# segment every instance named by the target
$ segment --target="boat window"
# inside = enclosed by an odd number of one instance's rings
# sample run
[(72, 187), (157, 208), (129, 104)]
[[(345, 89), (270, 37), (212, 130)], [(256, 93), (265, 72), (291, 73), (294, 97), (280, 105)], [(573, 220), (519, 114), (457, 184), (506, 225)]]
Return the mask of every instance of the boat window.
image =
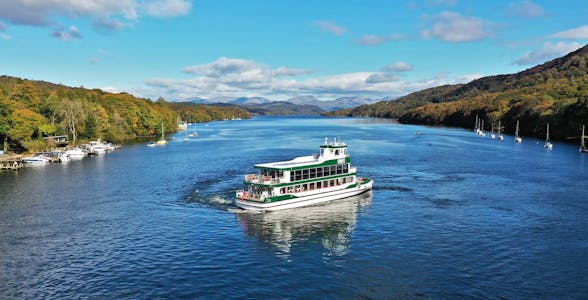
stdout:
[(317, 189), (323, 188), (322, 187), (322, 182), (317, 182), (316, 186), (317, 184)]
[(321, 148), (320, 152), (321, 156), (324, 156), (324, 148)]
[(334, 180), (330, 180), (329, 182), (329, 186), (334, 186), (335, 185), (335, 181)]
[(339, 155), (339, 150), (337, 150), (339, 149), (335, 150), (335, 155)]
[(320, 167), (316, 169), (316, 177), (322, 177), (323, 175), (323, 169), (324, 168)]
[(329, 186), (328, 181), (324, 181), (323, 183), (323, 187), (325, 187), (325, 188)]
[(343, 165), (339, 164), (337, 166), (337, 174), (342, 174), (342, 166)]
[(295, 170), (295, 181), (301, 180), (302, 178), (302, 172), (301, 170), (297, 170), (296, 172)]
[(304, 169), (302, 175), (303, 173), (302, 179), (309, 179), (309, 171), (308, 169)]
[(310, 190), (314, 190), (315, 188), (315, 184), (314, 183), (310, 183), (310, 187), (309, 185)]
[(316, 178), (316, 170), (315, 168), (311, 168), (310, 171), (310, 176), (311, 180), (312, 178)]
[(349, 169), (349, 164), (344, 164), (343, 167), (343, 173), (348, 173)]
[(334, 165), (335, 166), (330, 166), (330, 175), (336, 175), (336, 166)]
[(288, 193), (292, 193), (294, 190), (294, 186), (289, 186), (288, 189)]

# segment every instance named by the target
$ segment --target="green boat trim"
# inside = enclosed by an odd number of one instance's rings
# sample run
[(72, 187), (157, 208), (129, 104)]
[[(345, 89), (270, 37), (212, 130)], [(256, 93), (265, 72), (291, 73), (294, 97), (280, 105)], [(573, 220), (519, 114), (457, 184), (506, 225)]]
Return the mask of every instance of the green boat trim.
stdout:
[(319, 182), (325, 180), (335, 179), (345, 177), (351, 176), (355, 176), (357, 174), (355, 173), (344, 173), (346, 174), (341, 174), (325, 177), (320, 177), (306, 180), (296, 181), (285, 183), (274, 184), (256, 183), (245, 181), (244, 180), (244, 184), (249, 185), (265, 187), (273, 188), (274, 187), (282, 187), (286, 186), (297, 185), (306, 183)]

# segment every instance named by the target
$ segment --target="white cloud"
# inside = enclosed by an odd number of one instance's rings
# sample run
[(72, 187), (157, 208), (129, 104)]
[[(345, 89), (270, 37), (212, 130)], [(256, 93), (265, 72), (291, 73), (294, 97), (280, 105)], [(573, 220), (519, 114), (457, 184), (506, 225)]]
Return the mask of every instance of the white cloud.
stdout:
[(383, 36), (373, 35), (363, 35), (358, 41), (359, 44), (368, 46), (372, 46), (379, 45), (388, 41), (387, 37)]
[(74, 26), (70, 26), (68, 30), (62, 27), (58, 27), (53, 30), (52, 36), (61, 40), (66, 41), (70, 41), (76, 39), (80, 39), (83, 37), (82, 36), (78, 29)]
[(524, 17), (528, 18), (545, 16), (546, 14), (545, 10), (539, 5), (529, 0), (524, 0), (526, 1), (514, 2), (509, 4), (505, 14), (515, 17)]
[(77, 1), (67, 0), (7, 0), (0, 2), (0, 22), (4, 21), (8, 24), (44, 27), (50, 26), (54, 28), (60, 26), (58, 20), (64, 18), (74, 19), (79, 18), (92, 18), (97, 28), (113, 30), (119, 29), (143, 15), (158, 17), (172, 17), (187, 14), (191, 8), (191, 2), (187, 0), (81, 0)]
[(482, 19), (474, 17), (464, 16), (458, 13), (446, 11), (437, 15), (431, 16), (425, 16), (425, 18), (431, 22), (431, 28), (422, 31), (421, 35), (423, 39), (435, 38), (449, 42), (467, 42), (480, 40), (489, 37), (494, 33), (489, 29), (490, 25)]
[(285, 76), (289, 76), (289, 77), (302, 75), (314, 73), (313, 72), (312, 70), (304, 69), (299, 69), (287, 68), (283, 66), (280, 67), (272, 71), (272, 75), (278, 77)]
[(399, 61), (385, 66), (381, 68), (382, 71), (389, 72), (398, 72), (411, 71), (413, 68), (413, 66), (403, 61)]
[(552, 35), (550, 36), (554, 38), (569, 39), (588, 39), (588, 25), (585, 25), (578, 27), (556, 33)]
[(366, 79), (366, 83), (368, 84), (381, 83), (386, 82), (397, 81), (399, 78), (399, 76), (395, 74), (382, 72), (378, 72), (371, 75), (367, 78)]
[(539, 64), (563, 55), (567, 54), (580, 48), (582, 45), (576, 42), (566, 43), (562, 42), (554, 43), (545, 42), (543, 47), (532, 51), (524, 55), (516, 60), (515, 63), (519, 65)]
[(190, 11), (191, 7), (191, 3), (185, 0), (159, 0), (145, 3), (145, 9), (148, 14), (157, 17), (173, 17), (186, 14)]
[(330, 98), (353, 95), (399, 96), (421, 89), (443, 84), (458, 83), (471, 80), (471, 77), (436, 77), (431, 79), (416, 81), (400, 80), (399, 76), (390, 71), (397, 72), (411, 70), (411, 66), (403, 62), (398, 62), (382, 68), (388, 71), (369, 72), (371, 71), (338, 74), (326, 76), (318, 76), (300, 79), (295, 76), (306, 74), (311, 74), (309, 70), (282, 67), (272, 70), (265, 64), (250, 60), (222, 57), (210, 63), (191, 66), (184, 68), (184, 72), (194, 77), (188, 79), (152, 78), (144, 81), (146, 88), (141, 90), (141, 94), (155, 99), (160, 96), (173, 100), (183, 100), (195, 97), (210, 98), (221, 96), (226, 97), (257, 96), (279, 99), (284, 99), (303, 94), (313, 94), (320, 98)]
[(337, 36), (340, 36), (344, 34), (346, 30), (344, 27), (338, 25), (331, 21), (318, 21), (316, 22), (317, 26), (321, 29), (321, 31), (330, 33)]

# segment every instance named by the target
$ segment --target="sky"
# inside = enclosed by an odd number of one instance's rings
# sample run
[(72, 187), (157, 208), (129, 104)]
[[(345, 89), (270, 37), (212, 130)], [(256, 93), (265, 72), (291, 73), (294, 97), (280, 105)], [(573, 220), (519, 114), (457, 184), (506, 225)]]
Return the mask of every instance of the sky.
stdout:
[(177, 101), (199, 98), (212, 99), (223, 97), (264, 97), (274, 100), (284, 100), (300, 96), (313, 96), (322, 101), (351, 96), (376, 98), (401, 96), (419, 90), (444, 84), (465, 83), (482, 76), (515, 73), (578, 49), (588, 43), (588, 1), (499, 1), (433, 0), (382, 1), (284, 0), (280, 1), (166, 0), (0, 0), (0, 74), (57, 83), (75, 87), (98, 88), (114, 92), (128, 92), (136, 96)]

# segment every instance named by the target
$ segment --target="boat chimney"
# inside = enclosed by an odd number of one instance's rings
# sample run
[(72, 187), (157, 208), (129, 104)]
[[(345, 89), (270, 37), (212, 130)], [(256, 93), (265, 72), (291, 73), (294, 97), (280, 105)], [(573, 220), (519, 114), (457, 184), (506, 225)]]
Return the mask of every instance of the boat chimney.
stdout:
[(326, 136), (324, 139), (324, 145), (327, 145), (328, 143), (328, 139)]

